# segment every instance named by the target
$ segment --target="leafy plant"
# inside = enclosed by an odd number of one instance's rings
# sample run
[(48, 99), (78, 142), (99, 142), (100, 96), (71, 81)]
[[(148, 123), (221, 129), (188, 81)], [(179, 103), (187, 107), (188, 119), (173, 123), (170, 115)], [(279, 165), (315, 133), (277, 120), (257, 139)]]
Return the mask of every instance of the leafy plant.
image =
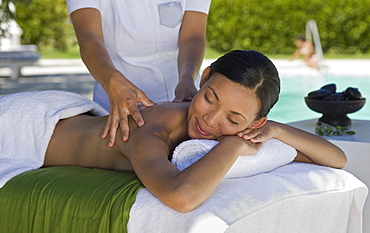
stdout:
[(7, 27), (4, 26), (10, 21), (10, 20), (15, 19), (15, 13), (14, 4), (21, 3), (30, 4), (31, 2), (31, 0), (0, 0), (0, 23), (2, 24), (0, 28), (0, 38), (4, 37), (8, 34)]
[[(72, 26), (68, 21), (68, 13), (66, 7), (65, 0), (0, 0), (3, 3), (0, 6), (0, 22), (6, 23), (13, 19), (15, 20), (23, 31), (21, 38), (22, 44), (35, 44), (39, 47), (51, 47), (60, 51), (66, 51), (70, 47), (76, 45), (76, 41)], [(1, 37), (7, 36), (6, 28), (1, 27), (0, 36)]]
[(304, 0), (280, 0), (264, 1), (242, 0), (212, 0), (207, 27), (207, 41), (209, 46), (221, 52), (226, 52), (233, 49), (253, 49), (268, 54), (292, 54), (296, 48), (293, 42), (295, 37), (299, 34), (305, 35), (305, 25), (307, 21), (312, 19), (316, 20), (324, 53), (343, 53), (347, 54), (366, 53), (370, 52), (370, 29), (369, 25), (370, 19), (370, 5), (368, 0), (333, 0), (329, 1), (315, 0), (308, 1)]
[(354, 131), (350, 130), (349, 130), (347, 126), (332, 126), (327, 124), (321, 123), (320, 124), (316, 126), (315, 131), (319, 136), (342, 136), (347, 134), (348, 135), (354, 135), (355, 133)]
[(65, 2), (65, 0), (32, 0), (32, 4), (16, 4), (16, 21), (23, 30), (22, 39), (22, 43), (27, 44), (35, 44), (41, 47), (45, 47), (50, 46), (60, 51), (66, 51), (71, 46), (75, 45), (75, 37), (72, 26), (68, 21), (68, 14)]

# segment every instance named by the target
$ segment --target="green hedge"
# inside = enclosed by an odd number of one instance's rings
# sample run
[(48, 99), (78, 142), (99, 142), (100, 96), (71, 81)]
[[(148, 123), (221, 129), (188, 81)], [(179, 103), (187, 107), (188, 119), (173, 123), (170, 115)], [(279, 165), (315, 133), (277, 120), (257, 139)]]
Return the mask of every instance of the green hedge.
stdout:
[(346, 54), (365, 53), (370, 53), (370, 5), (368, 0), (273, 0), (266, 1), (260, 0), (213, 0), (211, 6), (208, 22), (207, 30), (208, 44), (211, 48), (221, 52), (225, 52), (234, 49), (254, 49), (269, 54), (290, 54), (294, 52), (295, 48), (293, 41), (298, 34), (305, 35), (305, 23), (311, 19), (316, 20), (324, 53), (342, 53)]
[(27, 2), (24, 0), (16, 4), (16, 20), (17, 22), (23, 30), (22, 39), (22, 44), (35, 44), (41, 47), (52, 47), (58, 50), (65, 51), (76, 43), (76, 41), (72, 25), (68, 21), (68, 15), (65, 0), (32, 0)]
[[(208, 46), (213, 49), (222, 53), (234, 49), (254, 49), (269, 54), (292, 54), (295, 49), (293, 41), (297, 34), (305, 34), (305, 25), (308, 20), (312, 19), (316, 20), (318, 26), (324, 53), (345, 54), (370, 53), (370, 7), (369, 0), (257, 0), (212, 0), (207, 29)], [(29, 44), (36, 44), (41, 47), (50, 46), (60, 50), (65, 50), (76, 42), (72, 27), (68, 22), (68, 16), (64, 0), (13, 0), (16, 6), (16, 20), (24, 31), (22, 38), (22, 43)], [(3, 0), (4, 4), (10, 0)]]

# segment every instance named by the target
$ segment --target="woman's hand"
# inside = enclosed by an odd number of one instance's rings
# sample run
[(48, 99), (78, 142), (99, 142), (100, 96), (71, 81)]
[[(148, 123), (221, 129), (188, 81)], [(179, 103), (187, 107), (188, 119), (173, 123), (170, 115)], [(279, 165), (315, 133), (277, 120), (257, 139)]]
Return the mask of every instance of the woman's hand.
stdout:
[(261, 147), (263, 143), (259, 142), (255, 143), (250, 141), (251, 140), (246, 140), (243, 138), (236, 136), (222, 136), (216, 140), (220, 142), (221, 143), (227, 143), (232, 145), (236, 147), (234, 148), (239, 148), (239, 153), (238, 155), (246, 156), (255, 155)]
[(329, 141), (318, 136), (293, 127), (288, 125), (272, 121), (267, 121), (266, 124), (259, 128), (246, 130), (238, 133), (237, 136), (245, 140), (248, 140), (255, 143), (257, 142), (261, 143), (272, 138), (276, 139), (296, 149), (297, 151), (297, 155), (294, 161), (299, 162), (313, 163), (336, 168), (343, 168), (347, 163), (347, 159), (344, 153), (341, 149), (330, 142)]
[(238, 133), (237, 136), (244, 139), (244, 140), (248, 140), (255, 143), (262, 142), (264, 142), (270, 139), (275, 137), (277, 133), (277, 127), (275, 126), (275, 122), (271, 121), (267, 121), (262, 127), (254, 129), (248, 129), (244, 131)]
[(154, 105), (154, 102), (149, 99), (144, 93), (128, 80), (119, 72), (117, 72), (112, 76), (104, 89), (105, 89), (108, 95), (110, 103), (110, 114), (107, 120), (105, 127), (101, 136), (102, 138), (106, 138), (109, 133), (109, 142), (108, 147), (114, 147), (116, 134), (118, 127), (120, 127), (122, 133), (123, 141), (127, 141), (129, 138), (129, 131), (128, 116), (131, 115), (134, 120), (139, 127), (145, 124), (144, 120), (138, 108), (138, 103), (140, 103), (147, 107)]

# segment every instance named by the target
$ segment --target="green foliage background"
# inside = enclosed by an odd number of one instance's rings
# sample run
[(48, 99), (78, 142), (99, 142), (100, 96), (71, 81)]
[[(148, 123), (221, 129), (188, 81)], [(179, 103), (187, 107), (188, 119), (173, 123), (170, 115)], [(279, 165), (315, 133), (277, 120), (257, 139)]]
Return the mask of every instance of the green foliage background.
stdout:
[(23, 30), (22, 39), (22, 43), (27, 44), (35, 44), (41, 47), (52, 47), (58, 50), (63, 51), (67, 50), (69, 47), (74, 45), (76, 41), (72, 26), (68, 21), (68, 15), (65, 0), (32, 0), (31, 3), (24, 2), (16, 4), (16, 21)]
[[(293, 41), (298, 34), (305, 35), (305, 25), (308, 20), (314, 19), (317, 23), (324, 53), (337, 54), (370, 54), (370, 7), (369, 0), (243, 0), (212, 0), (207, 29), (207, 36), (208, 46), (212, 49), (222, 53), (234, 49), (253, 49), (268, 54), (292, 54), (295, 49)], [(16, 6), (16, 20), (24, 32), (22, 36), (22, 44), (35, 44), (42, 48), (51, 47), (63, 51), (76, 44), (72, 26), (68, 21), (68, 17), (65, 0), (11, 0)], [(3, 0), (2, 6), (4, 7), (9, 0)]]
[[(3, 26), (3, 23), (7, 24), (9, 21), (10, 20), (15, 18), (14, 9), (12, 9), (12, 5), (20, 3), (30, 3), (31, 0), (0, 0), (0, 22)], [(5, 28), (7, 27), (0, 27), (0, 38), (3, 37), (7, 36), (7, 31)]]
[(299, 34), (304, 35), (306, 22), (311, 19), (316, 20), (321, 38), (321, 42), (324, 52), (345, 54), (366, 53), (370, 53), (370, 5), (368, 0), (266, 0), (212, 0), (207, 29), (208, 45), (212, 48), (221, 52), (225, 52), (234, 49), (254, 49), (269, 54), (290, 54), (294, 52), (295, 48), (293, 42), (295, 37)]

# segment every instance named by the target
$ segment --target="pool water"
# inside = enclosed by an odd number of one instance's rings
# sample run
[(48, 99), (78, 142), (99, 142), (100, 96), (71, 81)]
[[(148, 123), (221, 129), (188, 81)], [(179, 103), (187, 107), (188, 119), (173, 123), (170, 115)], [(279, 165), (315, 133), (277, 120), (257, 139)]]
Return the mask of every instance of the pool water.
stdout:
[(337, 92), (340, 92), (344, 90), (348, 87), (357, 87), (362, 94), (367, 100), (363, 108), (356, 112), (346, 115), (352, 119), (370, 120), (370, 76), (336, 76), (331, 74), (327, 74), (319, 77), (306, 77), (308, 76), (301, 77), (293, 76), (281, 77), (281, 91), (279, 99), (277, 103), (270, 112), (268, 116), (269, 119), (284, 123), (305, 120), (315, 118), (320, 118), (322, 114), (314, 112), (306, 106), (304, 99), (308, 93), (321, 87), (327, 84), (334, 83), (337, 85)]

